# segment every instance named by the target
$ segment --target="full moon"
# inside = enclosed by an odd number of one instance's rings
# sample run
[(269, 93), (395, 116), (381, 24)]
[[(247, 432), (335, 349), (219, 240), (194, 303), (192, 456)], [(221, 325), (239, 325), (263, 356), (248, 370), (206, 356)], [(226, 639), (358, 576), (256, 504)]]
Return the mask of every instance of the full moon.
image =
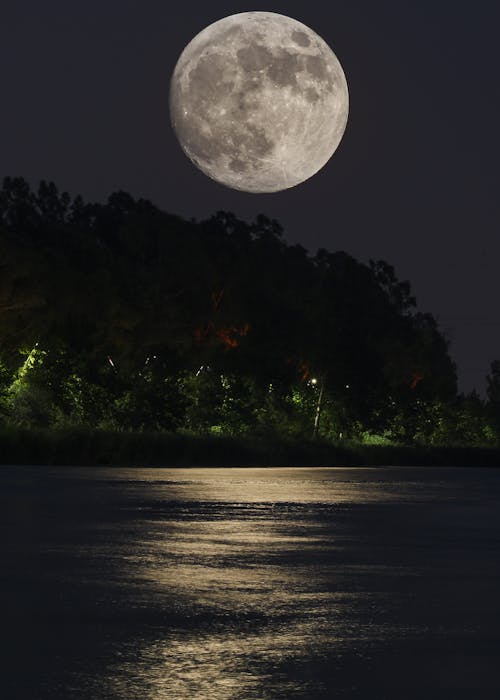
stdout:
[(268, 12), (247, 12), (226, 17), (205, 28), (184, 49), (173, 72), (170, 88), (170, 110), (172, 125), (182, 148), (191, 161), (209, 177), (233, 189), (254, 193), (277, 192), (294, 186), (310, 178), (326, 164), (338, 147), (347, 123), (349, 104), (347, 83), (341, 64), (326, 42), (307, 26), (286, 16)]

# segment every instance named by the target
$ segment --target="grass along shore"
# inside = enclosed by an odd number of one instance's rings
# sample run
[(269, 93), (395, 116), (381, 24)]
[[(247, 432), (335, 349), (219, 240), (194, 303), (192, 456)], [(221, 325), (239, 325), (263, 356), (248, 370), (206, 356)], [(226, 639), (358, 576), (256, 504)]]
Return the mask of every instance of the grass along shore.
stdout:
[(183, 434), (132, 432), (117, 432), (79, 428), (55, 430), (38, 430), (8, 427), (0, 429), (0, 465), (94, 466), (204, 466), (208, 467), (255, 466), (445, 466), (500, 467), (500, 448), (452, 446), (430, 446), (370, 445), (351, 443), (332, 444), (320, 441), (250, 438), (237, 438), (210, 436), (202, 437)]

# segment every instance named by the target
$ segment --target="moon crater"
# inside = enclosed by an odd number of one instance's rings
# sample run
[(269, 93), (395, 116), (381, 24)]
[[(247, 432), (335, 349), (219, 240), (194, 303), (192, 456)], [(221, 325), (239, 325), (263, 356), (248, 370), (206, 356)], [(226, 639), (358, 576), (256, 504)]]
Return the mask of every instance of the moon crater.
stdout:
[(205, 174), (224, 185), (247, 192), (273, 192), (292, 187), (310, 177), (323, 167), (338, 147), (346, 126), (348, 114), (348, 92), (346, 80), (340, 63), (323, 39), (302, 23), (282, 15), (264, 12), (249, 12), (227, 17), (207, 27), (190, 42), (181, 55), (173, 73), (170, 89), (170, 106), (172, 125), (184, 152)]

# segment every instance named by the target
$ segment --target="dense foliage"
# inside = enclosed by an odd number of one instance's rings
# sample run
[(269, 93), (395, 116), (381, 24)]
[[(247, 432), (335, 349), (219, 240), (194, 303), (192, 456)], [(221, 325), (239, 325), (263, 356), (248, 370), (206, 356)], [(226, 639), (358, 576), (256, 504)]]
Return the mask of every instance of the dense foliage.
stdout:
[(364, 265), (345, 253), (320, 250), (312, 257), (302, 246), (286, 244), (280, 224), (261, 215), (250, 225), (223, 211), (198, 224), (163, 212), (149, 202), (118, 191), (104, 204), (86, 204), (43, 182), (35, 193), (23, 179), (6, 178), (0, 193), (0, 423), (31, 427), (89, 426), (113, 430), (188, 431), (197, 434), (310, 436), (377, 443), (496, 445), (500, 434), (500, 363), (493, 362), (486, 403), (476, 395), (457, 395), (455, 368), (448, 353), (448, 345), (432, 315), (418, 312), (408, 282), (399, 282), (391, 266), (382, 260)]

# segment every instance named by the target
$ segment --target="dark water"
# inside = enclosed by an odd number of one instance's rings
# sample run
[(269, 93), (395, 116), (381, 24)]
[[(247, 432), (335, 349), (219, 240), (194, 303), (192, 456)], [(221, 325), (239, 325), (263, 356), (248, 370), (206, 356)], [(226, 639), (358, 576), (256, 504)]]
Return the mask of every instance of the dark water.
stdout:
[(115, 700), (264, 700), (292, 698), (359, 698), (404, 700), (408, 698), (492, 699), (500, 697), (500, 471), (475, 469), (236, 469), (151, 470), (1, 468), (0, 504), (2, 547), (0, 582), (2, 627), (0, 697), (6, 700)]

